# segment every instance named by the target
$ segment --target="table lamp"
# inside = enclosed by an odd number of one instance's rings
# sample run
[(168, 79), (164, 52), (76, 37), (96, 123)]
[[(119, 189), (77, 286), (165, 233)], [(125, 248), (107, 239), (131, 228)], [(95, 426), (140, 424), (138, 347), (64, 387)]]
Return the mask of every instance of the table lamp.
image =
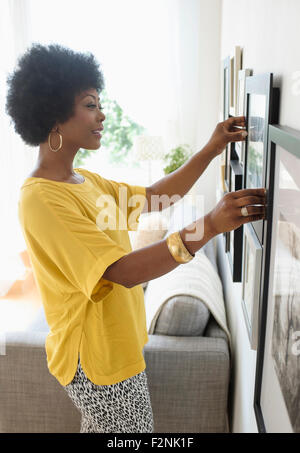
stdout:
[(134, 157), (139, 161), (148, 161), (148, 180), (149, 178), (148, 184), (150, 185), (152, 184), (151, 169), (151, 164), (153, 160), (158, 160), (163, 158), (164, 154), (164, 146), (163, 137), (159, 136), (139, 135), (134, 138)]

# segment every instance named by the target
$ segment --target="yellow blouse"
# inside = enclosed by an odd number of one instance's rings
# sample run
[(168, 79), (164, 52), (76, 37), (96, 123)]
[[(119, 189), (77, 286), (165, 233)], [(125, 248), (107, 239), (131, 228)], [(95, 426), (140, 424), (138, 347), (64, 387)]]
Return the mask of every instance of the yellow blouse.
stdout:
[(59, 182), (37, 177), (27, 177), (21, 187), (18, 208), (19, 219), (33, 269), (34, 275), (41, 297), (50, 331), (46, 339), (47, 364), (50, 372), (64, 386), (71, 382), (76, 371), (79, 355), (84, 372), (91, 381), (98, 385), (112, 385), (142, 372), (146, 367), (143, 355), (143, 347), (148, 341), (143, 289), (140, 284), (131, 288), (106, 280), (102, 276), (108, 266), (132, 251), (128, 231), (137, 229), (139, 216), (143, 209), (146, 198), (146, 188), (142, 186), (135, 186), (106, 179), (96, 173), (77, 167), (76, 172), (84, 176), (85, 182), (78, 184)]

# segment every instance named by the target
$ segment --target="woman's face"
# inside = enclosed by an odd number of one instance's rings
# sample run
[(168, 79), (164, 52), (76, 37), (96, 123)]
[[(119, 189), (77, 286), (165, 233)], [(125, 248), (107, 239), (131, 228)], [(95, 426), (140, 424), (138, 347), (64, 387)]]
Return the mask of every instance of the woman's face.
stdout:
[(67, 146), (79, 148), (92, 149), (98, 149), (100, 146), (101, 136), (97, 133), (92, 132), (100, 128), (102, 135), (103, 123), (106, 117), (101, 110), (100, 100), (96, 89), (91, 88), (91, 89), (86, 90), (75, 97), (74, 114), (68, 121), (58, 126), (58, 131), (62, 134), (63, 140), (63, 146)]

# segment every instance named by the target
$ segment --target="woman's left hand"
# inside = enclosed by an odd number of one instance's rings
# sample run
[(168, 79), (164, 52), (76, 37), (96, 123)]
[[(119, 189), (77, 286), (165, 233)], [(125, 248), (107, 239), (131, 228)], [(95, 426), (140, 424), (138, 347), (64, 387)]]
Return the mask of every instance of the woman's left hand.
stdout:
[(214, 152), (217, 155), (221, 154), (224, 149), (226, 148), (227, 144), (231, 142), (244, 141), (246, 136), (248, 135), (245, 129), (246, 123), (245, 116), (239, 117), (231, 117), (224, 121), (217, 124), (216, 128), (209, 141), (208, 145)]

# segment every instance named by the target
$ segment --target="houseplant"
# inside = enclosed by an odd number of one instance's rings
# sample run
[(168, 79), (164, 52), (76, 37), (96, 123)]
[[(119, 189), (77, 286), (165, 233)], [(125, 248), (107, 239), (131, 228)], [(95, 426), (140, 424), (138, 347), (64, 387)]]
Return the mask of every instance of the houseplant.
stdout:
[[(167, 164), (163, 169), (165, 175), (169, 174), (173, 172), (182, 166), (193, 154), (192, 150), (190, 146), (186, 144), (184, 144), (170, 150), (171, 151), (163, 156), (163, 161)], [(169, 215), (172, 216), (174, 209), (174, 204), (169, 205)]]
[(168, 174), (171, 173), (176, 170), (184, 164), (193, 154), (193, 153), (190, 146), (186, 144), (184, 144), (170, 150), (170, 152), (166, 154), (163, 158), (163, 160), (166, 164), (167, 165), (163, 168), (164, 174)]

